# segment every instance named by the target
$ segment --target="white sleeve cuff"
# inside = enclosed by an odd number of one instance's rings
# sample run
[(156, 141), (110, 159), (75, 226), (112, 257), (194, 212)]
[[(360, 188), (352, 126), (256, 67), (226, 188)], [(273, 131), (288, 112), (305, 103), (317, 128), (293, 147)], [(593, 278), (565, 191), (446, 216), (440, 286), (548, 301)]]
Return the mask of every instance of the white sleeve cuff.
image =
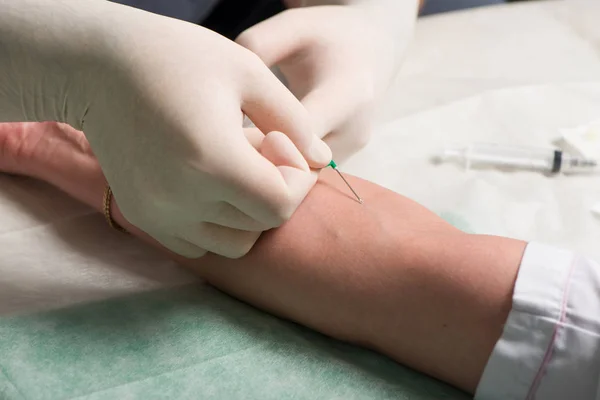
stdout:
[(596, 399), (600, 372), (600, 265), (590, 260), (567, 251), (531, 242), (527, 247), (522, 260), (513, 294), (513, 305), (501, 336), (491, 355), (477, 389), (475, 398), (484, 400), (537, 399)]

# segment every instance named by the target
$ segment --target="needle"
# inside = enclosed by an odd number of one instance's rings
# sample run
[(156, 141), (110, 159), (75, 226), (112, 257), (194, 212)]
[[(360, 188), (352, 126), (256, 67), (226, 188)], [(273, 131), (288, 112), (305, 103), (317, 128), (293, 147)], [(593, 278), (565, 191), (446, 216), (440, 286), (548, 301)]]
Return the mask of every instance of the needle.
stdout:
[(359, 203), (363, 204), (363, 200), (356, 192), (345, 178), (337, 168), (337, 164), (332, 159), (328, 166), (332, 167), (339, 175), (341, 178), (356, 197)]

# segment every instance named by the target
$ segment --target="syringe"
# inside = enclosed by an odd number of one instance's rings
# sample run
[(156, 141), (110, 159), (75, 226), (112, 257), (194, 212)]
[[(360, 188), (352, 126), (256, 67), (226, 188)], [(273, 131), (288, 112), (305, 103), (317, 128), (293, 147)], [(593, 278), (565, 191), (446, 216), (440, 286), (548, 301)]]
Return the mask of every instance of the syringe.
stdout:
[(441, 156), (441, 160), (453, 160), (462, 162), (468, 170), (472, 166), (491, 166), (504, 168), (533, 170), (551, 173), (600, 173), (599, 161), (567, 154), (558, 149), (546, 148), (536, 148), (494, 144), (475, 143), (470, 145), (446, 148)]

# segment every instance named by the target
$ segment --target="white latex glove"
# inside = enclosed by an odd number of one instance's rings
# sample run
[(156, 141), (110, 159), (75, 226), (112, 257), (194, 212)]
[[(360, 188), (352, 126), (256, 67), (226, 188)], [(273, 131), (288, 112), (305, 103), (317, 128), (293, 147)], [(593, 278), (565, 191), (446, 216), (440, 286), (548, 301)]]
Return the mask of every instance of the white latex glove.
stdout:
[[(256, 56), (242, 47), (212, 32), (194, 25), (101, 0), (0, 0), (0, 121), (60, 121), (84, 131), (114, 192), (115, 199), (127, 219), (173, 251), (187, 257), (198, 257), (209, 251), (228, 257), (239, 257), (249, 251), (261, 232), (281, 224), (290, 217), (316, 181), (309, 167), (322, 168), (332, 159), (330, 149), (313, 134), (306, 110)], [(244, 112), (262, 132), (280, 131), (287, 136), (286, 142), (276, 133), (275, 146), (269, 146), (270, 158), (284, 160), (279, 168), (264, 157), (250, 144), (241, 127)]]
[(409, 40), (416, 15), (417, 1), (399, 0), (386, 1), (368, 0), (365, 7), (345, 5), (329, 6), (316, 6), (289, 9), (248, 29), (235, 40), (255, 53), (268, 65), (279, 67), (293, 93), (300, 98), (311, 116), (314, 129), (330, 145), (335, 161), (343, 160), (364, 146), (369, 141), (373, 107), (376, 100), (388, 86), (395, 71), (399, 54)]

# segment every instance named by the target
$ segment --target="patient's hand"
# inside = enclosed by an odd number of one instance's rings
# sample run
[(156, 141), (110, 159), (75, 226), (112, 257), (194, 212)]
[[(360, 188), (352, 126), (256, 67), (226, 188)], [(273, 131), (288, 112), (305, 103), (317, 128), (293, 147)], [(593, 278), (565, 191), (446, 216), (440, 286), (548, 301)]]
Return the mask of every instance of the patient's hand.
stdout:
[[(323, 170), (317, 184), (288, 223), (263, 235), (249, 254), (241, 259), (233, 260), (211, 255), (193, 261), (170, 255), (218, 288), (241, 299), (334, 337), (368, 346), (412, 367), (469, 391), (473, 392), (510, 309), (513, 285), (525, 244), (511, 239), (470, 235), (460, 232), (414, 201), (361, 179), (347, 177), (366, 202), (360, 205), (332, 170)], [(100, 210), (105, 181), (94, 157), (78, 132), (56, 125), (38, 125), (40, 134), (34, 133), (35, 125), (16, 147), (0, 137), (0, 154), (5, 154), (7, 163), (0, 165), (6, 171), (35, 176), (57, 186), (72, 196)], [(117, 221), (137, 236), (157, 246), (149, 237), (127, 223), (114, 205), (114, 215)]]
[(7, 173), (35, 176), (54, 159), (63, 157), (65, 152), (91, 155), (90, 147), (83, 133), (74, 129), (67, 125), (54, 122), (46, 122), (42, 123), (0, 123), (0, 171)]
[(42, 123), (0, 123), (0, 172), (28, 176), (49, 182), (73, 197), (97, 209), (101, 207), (103, 187), (106, 183), (99, 164), (92, 152), (84, 133), (65, 124), (54, 122), (44, 122)]

